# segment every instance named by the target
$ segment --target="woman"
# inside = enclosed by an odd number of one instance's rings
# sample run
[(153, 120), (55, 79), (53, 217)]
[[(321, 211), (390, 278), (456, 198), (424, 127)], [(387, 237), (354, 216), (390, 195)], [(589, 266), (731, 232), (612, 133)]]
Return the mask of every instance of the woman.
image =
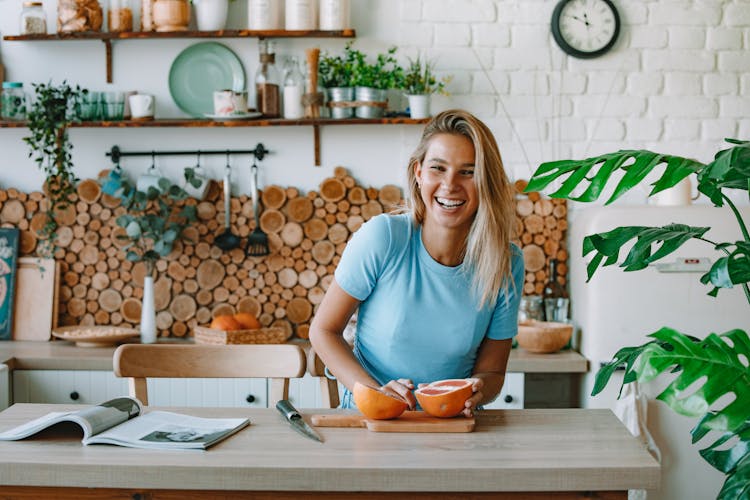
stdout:
[[(510, 240), (515, 221), (513, 195), (496, 143), (488, 127), (466, 111), (450, 110), (437, 115), (427, 124), (419, 145), (408, 162), (407, 209), (396, 215), (379, 215), (360, 227), (347, 245), (332, 282), (311, 324), (310, 339), (313, 347), (333, 375), (347, 388), (342, 401), (342, 408), (354, 407), (350, 392), (356, 381), (403, 397), (412, 409), (417, 406), (412, 390), (424, 383), (450, 378), (473, 378), (474, 395), (465, 402), (464, 416), (471, 416), (476, 408), (495, 399), (502, 387), (513, 336), (517, 333), (517, 312), (524, 276), (522, 253)], [(346, 343), (341, 332), (359, 307), (354, 350)]]

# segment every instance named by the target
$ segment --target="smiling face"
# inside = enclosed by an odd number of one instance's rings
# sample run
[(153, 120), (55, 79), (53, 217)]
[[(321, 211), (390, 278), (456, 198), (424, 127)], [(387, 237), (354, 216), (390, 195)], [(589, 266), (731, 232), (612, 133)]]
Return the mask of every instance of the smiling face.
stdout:
[(471, 141), (463, 135), (441, 133), (434, 136), (430, 141), (423, 161), (416, 164), (415, 173), (419, 186), (421, 197), (425, 205), (424, 227), (428, 230), (436, 229), (459, 230), (467, 234), (478, 208), (478, 194), (474, 178), (475, 149)]

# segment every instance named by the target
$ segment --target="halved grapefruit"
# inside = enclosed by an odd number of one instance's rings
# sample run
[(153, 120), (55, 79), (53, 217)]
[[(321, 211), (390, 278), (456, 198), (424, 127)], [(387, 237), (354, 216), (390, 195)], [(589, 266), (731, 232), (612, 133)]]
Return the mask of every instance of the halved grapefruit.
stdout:
[(414, 391), (414, 393), (420, 405), (425, 412), (436, 417), (453, 417), (459, 414), (464, 410), (466, 400), (472, 396), (473, 392), (471, 380), (463, 379), (448, 379), (433, 382), (425, 386)]
[(378, 420), (395, 418), (402, 414), (408, 407), (407, 403), (403, 400), (376, 389), (357, 382), (355, 382), (353, 393), (354, 402), (362, 414), (369, 418)]

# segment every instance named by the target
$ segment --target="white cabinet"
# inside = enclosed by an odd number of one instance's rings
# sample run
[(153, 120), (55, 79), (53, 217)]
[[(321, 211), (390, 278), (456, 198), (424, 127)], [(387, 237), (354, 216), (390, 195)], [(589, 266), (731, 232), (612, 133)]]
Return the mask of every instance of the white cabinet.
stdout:
[[(116, 377), (112, 372), (100, 370), (14, 370), (12, 374), (12, 397), (4, 399), (17, 403), (69, 403), (94, 404), (127, 394), (127, 383), (125, 379)], [(267, 379), (148, 379), (149, 404), (154, 406), (191, 407), (269, 407)], [(329, 405), (322, 400), (319, 379), (306, 374), (304, 378), (290, 380), (289, 399), (297, 408), (325, 408)], [(519, 409), (524, 407), (524, 373), (507, 373), (504, 386), (498, 398), (485, 408), (500, 409)], [(0, 410), (3, 403), (3, 388), (8, 386), (7, 382), (3, 385), (3, 373), (0, 369)], [(344, 391), (339, 383), (340, 397)]]
[(113, 373), (108, 371), (64, 370), (14, 370), (12, 374), (12, 400), (16, 403), (70, 403), (95, 404), (116, 397), (127, 394), (127, 384), (125, 379), (115, 377)]
[[(110, 371), (62, 370), (17, 370), (12, 373), (12, 401), (18, 403), (71, 403), (94, 404), (127, 394), (127, 383), (125, 379), (116, 377)], [(266, 379), (166, 379), (148, 379), (149, 404), (154, 406), (213, 407), (268, 407), (268, 385)], [(303, 379), (292, 380), (290, 384), (290, 399), (299, 408), (326, 407), (322, 403), (317, 379), (307, 375)], [(0, 372), (0, 405), (2, 402), (2, 372)]]
[(502, 390), (496, 399), (491, 403), (483, 407), (486, 409), (520, 409), (524, 408), (524, 373), (512, 372), (506, 372), (505, 381)]

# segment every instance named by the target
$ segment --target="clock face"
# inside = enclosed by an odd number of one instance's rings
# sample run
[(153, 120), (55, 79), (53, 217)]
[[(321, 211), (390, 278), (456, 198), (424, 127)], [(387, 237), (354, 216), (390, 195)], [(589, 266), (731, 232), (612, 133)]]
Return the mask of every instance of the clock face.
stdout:
[(596, 57), (605, 53), (613, 46), (619, 33), (620, 23), (618, 14), (616, 9), (610, 0), (562, 0), (555, 8), (552, 18), (552, 32), (557, 43), (565, 52), (575, 57), (584, 58)]

